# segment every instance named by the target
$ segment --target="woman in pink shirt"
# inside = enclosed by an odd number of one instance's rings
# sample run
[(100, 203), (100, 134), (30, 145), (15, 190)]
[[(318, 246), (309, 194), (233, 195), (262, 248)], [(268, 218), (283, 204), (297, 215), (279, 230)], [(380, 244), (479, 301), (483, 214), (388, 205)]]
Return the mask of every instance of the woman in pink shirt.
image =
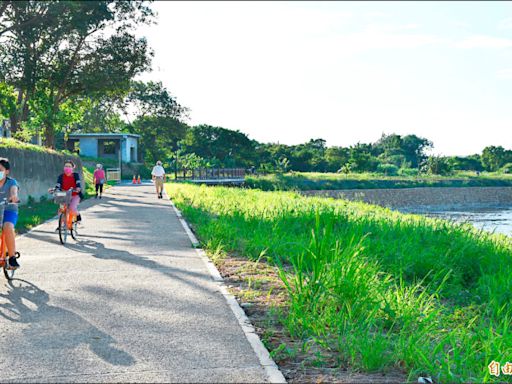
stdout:
[(105, 170), (104, 172), (103, 167), (101, 164), (97, 164), (96, 169), (94, 172), (93, 176), (95, 185), (96, 194), (95, 198), (98, 198), (98, 190), (99, 192), (99, 196), (100, 200), (102, 198), (103, 186), (106, 181)]

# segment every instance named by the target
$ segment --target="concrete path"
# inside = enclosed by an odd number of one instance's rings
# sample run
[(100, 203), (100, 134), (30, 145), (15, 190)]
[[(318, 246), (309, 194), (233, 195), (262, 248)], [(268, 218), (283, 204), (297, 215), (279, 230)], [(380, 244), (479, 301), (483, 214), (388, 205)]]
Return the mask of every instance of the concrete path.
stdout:
[(40, 226), (18, 240), (22, 267), (16, 274), (18, 279), (9, 284), (1, 275), (0, 284), (0, 359), (2, 367), (0, 381), (35, 382), (262, 382), (267, 380), (265, 372), (234, 315), (210, 275), (203, 261), (191, 246), (190, 241), (168, 201), (156, 199), (153, 185), (124, 185), (109, 189), (103, 200), (83, 202), (81, 211), (84, 223), (81, 229), (78, 243), (70, 238), (66, 247), (59, 244), (55, 220)]

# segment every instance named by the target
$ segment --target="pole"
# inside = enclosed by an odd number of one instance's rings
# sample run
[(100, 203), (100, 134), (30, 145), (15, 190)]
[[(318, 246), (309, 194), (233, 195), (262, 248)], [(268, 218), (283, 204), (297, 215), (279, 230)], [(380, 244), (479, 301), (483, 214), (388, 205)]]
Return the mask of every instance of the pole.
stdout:
[(177, 176), (178, 164), (177, 166), (178, 162), (178, 150), (176, 150), (175, 153), (175, 165), (174, 169), (175, 177), (175, 181), (177, 181), (177, 177), (179, 176)]
[(122, 138), (120, 138), (119, 141), (118, 157), (119, 167), (119, 173), (120, 183), (122, 179), (122, 157), (121, 153), (122, 145)]

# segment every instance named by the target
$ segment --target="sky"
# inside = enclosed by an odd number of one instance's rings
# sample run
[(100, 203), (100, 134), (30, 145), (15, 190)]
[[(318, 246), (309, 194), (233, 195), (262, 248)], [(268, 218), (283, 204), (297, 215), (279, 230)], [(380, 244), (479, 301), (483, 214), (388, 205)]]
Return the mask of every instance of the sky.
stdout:
[(512, 2), (344, 2), (276, 2), (272, 1), (180, 2), (158, 1), (152, 4), (158, 15), (156, 25), (141, 27), (138, 32), (146, 37), (154, 52), (153, 71), (142, 76), (142, 80), (161, 81), (179, 102), (190, 109), (189, 125), (207, 124), (240, 131), (261, 142), (299, 144), (314, 138), (324, 138), (329, 146), (346, 146), (377, 141), (383, 133), (414, 134), (434, 141), (434, 153), (444, 155), (467, 155), (480, 152), (486, 145), (500, 145), (512, 149)]

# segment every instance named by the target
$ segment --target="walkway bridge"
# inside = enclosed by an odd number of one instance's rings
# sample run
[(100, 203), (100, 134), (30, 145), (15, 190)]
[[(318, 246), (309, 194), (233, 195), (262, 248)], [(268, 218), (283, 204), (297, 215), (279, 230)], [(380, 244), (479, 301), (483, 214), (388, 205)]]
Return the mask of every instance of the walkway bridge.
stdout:
[(245, 181), (246, 170), (243, 168), (197, 168), (193, 169), (184, 169), (175, 172), (175, 181), (185, 181), (199, 184), (216, 185), (242, 185)]

